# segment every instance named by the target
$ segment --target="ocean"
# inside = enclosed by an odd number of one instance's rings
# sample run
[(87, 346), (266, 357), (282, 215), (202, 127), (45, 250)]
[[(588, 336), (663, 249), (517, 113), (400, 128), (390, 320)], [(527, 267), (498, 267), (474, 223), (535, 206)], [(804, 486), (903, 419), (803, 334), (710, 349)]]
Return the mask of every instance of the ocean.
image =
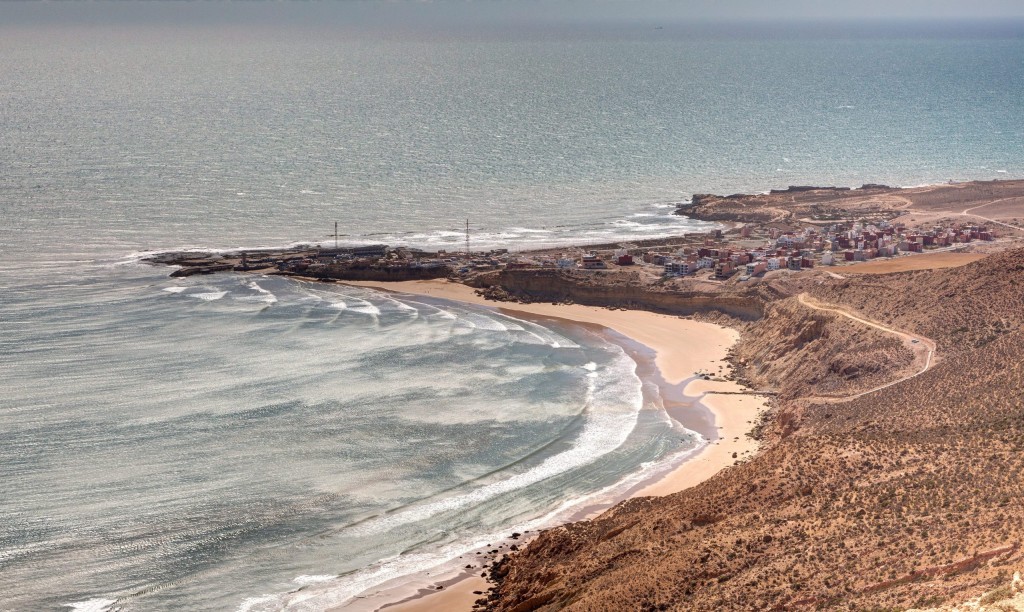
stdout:
[(611, 498), (652, 469), (698, 447), (700, 437), (670, 419), (638, 372), (637, 348), (608, 333), (549, 320), (523, 320), (483, 307), (285, 278), (230, 274), (178, 279), (140, 259), (160, 250), (248, 248), (329, 241), (338, 220), (344, 243), (458, 248), (468, 218), (474, 248), (526, 248), (659, 237), (714, 227), (671, 214), (694, 193), (757, 191), (797, 184), (856, 186), (866, 182), (908, 185), (1024, 176), (1024, 41), (1019, 27), (900, 27), (842, 30), (571, 25), (467, 23), (457, 29), (375, 19), (269, 20), (223, 4), (134, 9), (94, 4), (73, 6), (0, 4), (0, 546), (0, 609), (157, 610), (320, 609), (348, 604), (363, 590), (447, 563), (516, 530), (534, 529), (571, 515), (584, 499)]

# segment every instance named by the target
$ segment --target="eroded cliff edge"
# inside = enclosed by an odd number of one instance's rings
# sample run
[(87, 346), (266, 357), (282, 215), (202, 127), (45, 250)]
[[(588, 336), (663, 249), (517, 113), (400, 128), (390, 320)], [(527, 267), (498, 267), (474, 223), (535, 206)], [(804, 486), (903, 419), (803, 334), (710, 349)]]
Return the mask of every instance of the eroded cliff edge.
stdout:
[[(698, 487), (668, 497), (632, 499), (594, 519), (549, 530), (492, 572), (499, 584), (480, 604), (493, 610), (625, 610), (908, 609), (958, 601), (1010, 584), (1014, 572), (1024, 570), (1024, 333), (1024, 251), (1017, 248), (960, 268), (856, 278), (800, 281), (791, 286), (734, 296), (744, 308), (710, 315), (730, 318), (744, 331), (734, 356), (738, 376), (780, 392), (774, 416), (763, 428), (767, 449), (750, 461), (739, 463)], [(907, 342), (838, 313), (806, 308), (797, 296), (806, 295), (935, 341), (938, 363), (920, 375)], [(560, 297), (539, 291), (543, 282), (517, 280), (509, 295)], [(652, 306), (669, 309), (674, 299), (689, 309), (688, 296), (663, 295)], [(572, 287), (562, 299), (588, 300), (592, 290)], [(757, 317), (736, 316), (748, 312), (745, 300), (759, 303)], [(857, 393), (905, 377), (902, 381), (856, 398)], [(622, 300), (636, 298), (626, 288)]]

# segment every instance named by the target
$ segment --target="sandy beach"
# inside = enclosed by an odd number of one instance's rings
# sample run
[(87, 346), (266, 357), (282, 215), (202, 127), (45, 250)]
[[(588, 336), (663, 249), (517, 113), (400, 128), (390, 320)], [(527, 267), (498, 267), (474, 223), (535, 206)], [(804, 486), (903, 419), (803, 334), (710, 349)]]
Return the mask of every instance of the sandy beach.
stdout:
[[(730, 328), (680, 317), (644, 311), (611, 309), (593, 306), (541, 303), (501, 305), (477, 295), (472, 287), (443, 280), (384, 282), (346, 282), (351, 285), (439, 298), (495, 307), (513, 316), (549, 317), (606, 327), (656, 352), (655, 363), (666, 384), (679, 385), (692, 378), (697, 370), (717, 373), (720, 366), (727, 372), (729, 366), (724, 362), (728, 349), (738, 340), (738, 333)], [(713, 415), (719, 439), (709, 444), (667, 474), (635, 491), (634, 496), (668, 495), (699, 484), (737, 461), (750, 457), (757, 449), (757, 442), (745, 436), (754, 425), (766, 399), (732, 381), (699, 379), (690, 381), (682, 391), (685, 396), (698, 399)], [(423, 612), (437, 610), (469, 610), (480, 595), (473, 591), (486, 591), (489, 585), (477, 575), (449, 578), (444, 589), (385, 606), (389, 612)]]
[(674, 316), (635, 310), (616, 310), (593, 306), (540, 303), (502, 305), (477, 295), (472, 287), (443, 280), (395, 282), (368, 282), (346, 281), (346, 284), (434, 297), (494, 307), (513, 316), (517, 313), (551, 317), (607, 327), (657, 352), (656, 364), (666, 382), (676, 385), (693, 376), (696, 371), (717, 367), (725, 357), (727, 350), (738, 340), (738, 333), (728, 328)]

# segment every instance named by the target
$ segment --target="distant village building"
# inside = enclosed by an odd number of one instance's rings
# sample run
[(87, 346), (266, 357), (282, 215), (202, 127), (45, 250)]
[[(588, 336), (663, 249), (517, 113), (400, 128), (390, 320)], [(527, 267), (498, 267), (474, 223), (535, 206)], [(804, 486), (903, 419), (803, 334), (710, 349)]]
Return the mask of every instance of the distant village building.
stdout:
[(719, 262), (715, 265), (714, 272), (714, 277), (721, 279), (727, 278), (733, 274), (735, 270), (734, 266), (731, 260), (724, 260)]
[(580, 262), (580, 267), (584, 269), (602, 269), (606, 268), (605, 262), (598, 257), (596, 253), (590, 251), (590, 253), (583, 255)]
[(667, 276), (684, 276), (696, 272), (696, 266), (694, 262), (682, 261), (669, 261), (664, 266), (664, 274)]
[(748, 276), (754, 276), (766, 272), (768, 264), (767, 261), (762, 259), (758, 261), (747, 263), (745, 267), (745, 271)]

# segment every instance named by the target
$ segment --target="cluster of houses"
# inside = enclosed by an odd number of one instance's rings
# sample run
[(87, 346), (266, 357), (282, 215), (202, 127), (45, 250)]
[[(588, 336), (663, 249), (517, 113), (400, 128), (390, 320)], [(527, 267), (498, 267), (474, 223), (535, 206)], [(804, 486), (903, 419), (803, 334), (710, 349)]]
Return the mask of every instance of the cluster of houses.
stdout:
[[(948, 226), (936, 226), (930, 229), (909, 229), (901, 223), (895, 225), (882, 221), (877, 226), (855, 223), (850, 227), (836, 224), (821, 232), (813, 228), (808, 228), (798, 232), (783, 232), (776, 228), (769, 229), (769, 237), (778, 247), (808, 250), (819, 253), (832, 251), (834, 260), (839, 257), (846, 261), (862, 261), (879, 257), (891, 257), (903, 252), (921, 252), (926, 248), (946, 247), (978, 240), (986, 241), (995, 240), (995, 234), (985, 226), (955, 224)], [(822, 261), (827, 265), (832, 262)]]
[[(715, 246), (710, 236), (702, 248), (685, 248), (675, 254), (648, 253), (643, 257), (646, 262), (662, 266), (667, 277), (692, 275), (703, 269), (712, 269), (714, 278), (725, 279), (737, 273), (749, 277), (780, 269), (796, 271), (813, 267), (818, 261), (822, 265), (834, 265), (842, 261), (865, 261), (879, 257), (891, 257), (903, 253), (918, 253), (928, 248), (946, 247), (978, 240), (986, 241), (995, 240), (995, 234), (985, 226), (963, 224), (911, 230), (900, 224), (894, 225), (882, 220), (878, 225), (855, 223), (849, 226), (837, 224), (822, 229), (811, 227), (789, 231), (776, 227), (769, 227), (767, 233), (768, 239), (763, 247), (754, 249), (738, 249)], [(741, 237), (750, 237), (750, 226), (740, 229)]]
[[(800, 271), (819, 264), (827, 266), (951, 246), (976, 240), (987, 241), (995, 239), (995, 234), (985, 226), (962, 224), (910, 229), (901, 224), (879, 221), (875, 223), (836, 224), (798, 228), (773, 225), (758, 228), (757, 235), (765, 238), (764, 243), (754, 248), (737, 244), (723, 244), (721, 229), (705, 235), (703, 246), (687, 246), (674, 253), (643, 252), (643, 262), (662, 267), (665, 277), (688, 276), (706, 268), (715, 279), (726, 279), (740, 273), (741, 280), (776, 270)], [(600, 255), (593, 251), (578, 254), (510, 253), (505, 249), (474, 253), (428, 252), (413, 248), (368, 245), (344, 248), (243, 253), (238, 269), (253, 270), (275, 267), (282, 271), (315, 275), (343, 275), (350, 271), (378, 270), (393, 275), (405, 274), (411, 277), (431, 277), (499, 269), (538, 268), (601, 270), (612, 264), (627, 266), (634, 264), (634, 255), (624, 248)], [(752, 227), (747, 225), (739, 230), (740, 242), (751, 243)]]
[(771, 250), (764, 248), (749, 250), (736, 250), (729, 248), (714, 248), (706, 246), (698, 249), (685, 248), (676, 256), (654, 253), (644, 255), (644, 259), (650, 263), (664, 266), (664, 276), (684, 276), (694, 274), (699, 270), (710, 269), (716, 279), (726, 279), (737, 273), (747, 276), (753, 276), (766, 272), (782, 269), (797, 270), (814, 267), (814, 260), (797, 250), (789, 251), (782, 248)]

